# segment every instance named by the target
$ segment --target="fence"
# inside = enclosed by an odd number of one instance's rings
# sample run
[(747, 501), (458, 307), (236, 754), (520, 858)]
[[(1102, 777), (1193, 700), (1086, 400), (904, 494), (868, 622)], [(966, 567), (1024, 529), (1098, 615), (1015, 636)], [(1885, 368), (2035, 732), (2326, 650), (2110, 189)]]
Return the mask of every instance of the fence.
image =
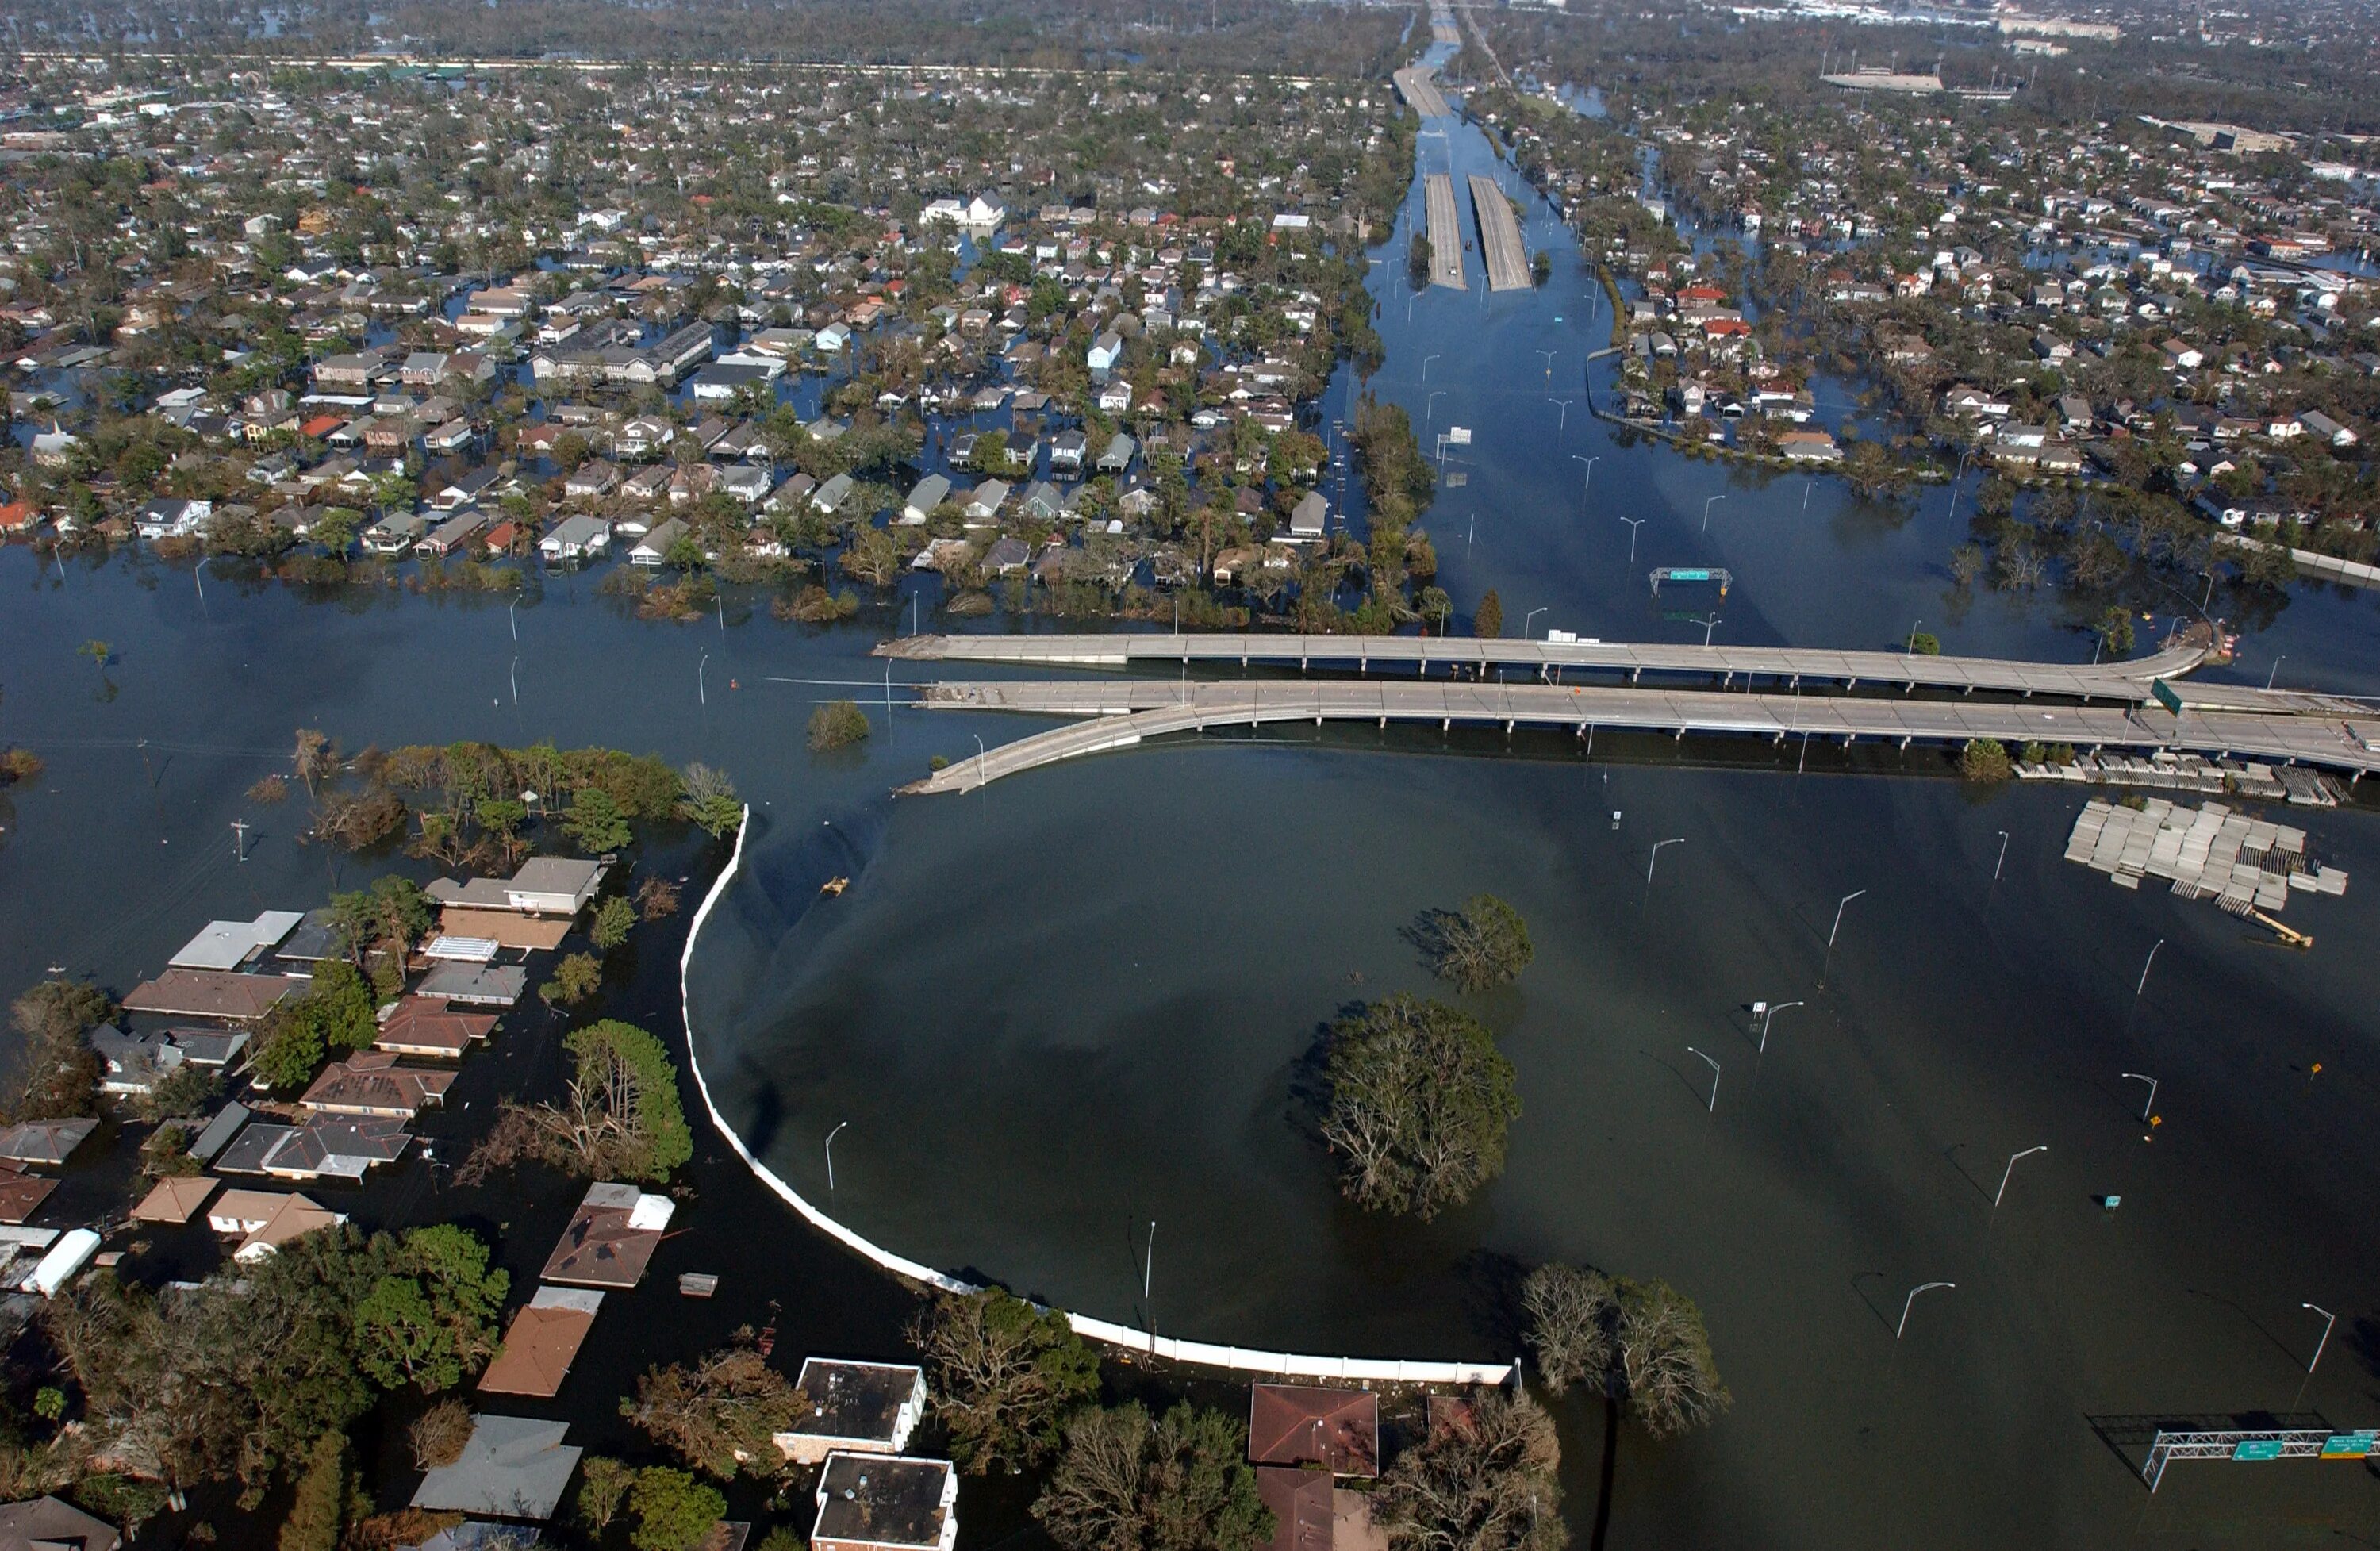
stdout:
[[(1070, 1311), (1066, 1315), (1073, 1328), (1086, 1339), (1172, 1361), (1269, 1376), (1402, 1383), (1504, 1385), (1514, 1376), (1512, 1363), (1339, 1357), (1271, 1351), (1169, 1338)], [(715, 1128), (755, 1176), (808, 1222), (894, 1275), (942, 1290), (962, 1294), (980, 1290), (977, 1286), (885, 1250), (813, 1206), (751, 1152), (717, 1107), (697, 1055), (690, 1006), (690, 963), (706, 918), (739, 871), (751, 817), (747, 805), (729, 862), (695, 912), (681, 959), (681, 995), (690, 1070), (702, 1103)]]

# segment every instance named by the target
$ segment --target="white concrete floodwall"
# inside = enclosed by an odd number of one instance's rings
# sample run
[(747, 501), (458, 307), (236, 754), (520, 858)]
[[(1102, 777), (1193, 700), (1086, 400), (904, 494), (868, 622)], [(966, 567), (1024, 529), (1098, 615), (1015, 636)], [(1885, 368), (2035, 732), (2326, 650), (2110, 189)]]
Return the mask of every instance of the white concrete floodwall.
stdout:
[[(1264, 1351), (1170, 1338), (1069, 1311), (1066, 1315), (1075, 1331), (1087, 1339), (1166, 1359), (1264, 1376), (1372, 1382), (1502, 1385), (1511, 1379), (1513, 1369), (1507, 1363), (1323, 1356)], [(739, 871), (751, 817), (747, 804), (729, 862), (706, 894), (692, 920), (681, 961), (681, 996), (691, 1073), (712, 1124), (755, 1176), (808, 1222), (889, 1272), (938, 1290), (961, 1294), (980, 1290), (973, 1284), (887, 1251), (813, 1206), (757, 1157), (723, 1117), (709, 1087), (696, 1048), (690, 1005), (690, 964), (703, 925)]]

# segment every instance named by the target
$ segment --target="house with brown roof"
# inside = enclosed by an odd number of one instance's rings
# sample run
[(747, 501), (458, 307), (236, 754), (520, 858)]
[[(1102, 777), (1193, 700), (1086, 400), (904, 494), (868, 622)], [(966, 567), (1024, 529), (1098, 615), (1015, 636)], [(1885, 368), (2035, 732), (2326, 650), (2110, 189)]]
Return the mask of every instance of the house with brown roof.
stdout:
[(427, 1105), (439, 1104), (455, 1078), (455, 1072), (401, 1066), (395, 1051), (376, 1049), (358, 1053), (345, 1061), (331, 1063), (308, 1089), (299, 1103), (312, 1113), (409, 1120)]
[(0, 1224), (22, 1226), (57, 1187), (58, 1181), (27, 1172), (16, 1165), (0, 1165)]
[(251, 1263), (275, 1253), (280, 1245), (303, 1235), (346, 1221), (344, 1214), (331, 1212), (304, 1194), (233, 1190), (224, 1192), (208, 1209), (209, 1225), (219, 1234), (243, 1236), (234, 1254), (235, 1261)]
[(613, 1289), (633, 1289), (640, 1280), (674, 1210), (668, 1196), (641, 1193), (633, 1183), (600, 1182), (590, 1186), (540, 1275), (543, 1281)]
[(517, 1394), (549, 1398), (558, 1392), (605, 1296), (601, 1290), (541, 1286), (528, 1304), (515, 1315), (499, 1351), (477, 1384), (480, 1392)]
[(163, 1178), (131, 1211), (135, 1221), (169, 1225), (185, 1224), (212, 1195), (221, 1182), (210, 1176), (196, 1175)]
[(285, 998), (304, 988), (304, 981), (286, 976), (170, 967), (124, 998), (122, 1006), (128, 1012), (242, 1023), (257, 1022)]
[(1371, 1391), (1258, 1384), (1251, 1386), (1249, 1460), (1252, 1464), (1300, 1468), (1318, 1465), (1334, 1475), (1377, 1477), (1379, 1472), (1379, 1423), (1378, 1396)]
[(375, 1050), (394, 1055), (457, 1060), (473, 1045), (491, 1036), (498, 1020), (494, 1014), (457, 1011), (443, 1000), (408, 996), (401, 1000), (381, 1024), (373, 1044)]

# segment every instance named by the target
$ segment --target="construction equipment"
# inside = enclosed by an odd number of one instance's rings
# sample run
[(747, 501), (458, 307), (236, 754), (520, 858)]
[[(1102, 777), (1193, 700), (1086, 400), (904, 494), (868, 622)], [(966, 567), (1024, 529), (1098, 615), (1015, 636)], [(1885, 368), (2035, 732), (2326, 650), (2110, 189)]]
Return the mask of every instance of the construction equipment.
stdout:
[(2252, 908), (2245, 913), (2251, 918), (2269, 927), (2283, 944), (2303, 951), (2310, 950), (2314, 944), (2313, 934), (2301, 932), (2288, 927), (2262, 911)]

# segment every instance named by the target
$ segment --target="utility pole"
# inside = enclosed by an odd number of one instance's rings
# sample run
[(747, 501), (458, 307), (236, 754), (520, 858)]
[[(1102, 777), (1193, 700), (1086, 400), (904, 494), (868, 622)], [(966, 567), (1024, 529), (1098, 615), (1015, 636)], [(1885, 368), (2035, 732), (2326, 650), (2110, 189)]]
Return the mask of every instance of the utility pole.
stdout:
[(245, 832), (250, 826), (243, 819), (236, 819), (230, 823), (236, 833), (236, 859), (241, 863), (245, 863), (244, 845)]

